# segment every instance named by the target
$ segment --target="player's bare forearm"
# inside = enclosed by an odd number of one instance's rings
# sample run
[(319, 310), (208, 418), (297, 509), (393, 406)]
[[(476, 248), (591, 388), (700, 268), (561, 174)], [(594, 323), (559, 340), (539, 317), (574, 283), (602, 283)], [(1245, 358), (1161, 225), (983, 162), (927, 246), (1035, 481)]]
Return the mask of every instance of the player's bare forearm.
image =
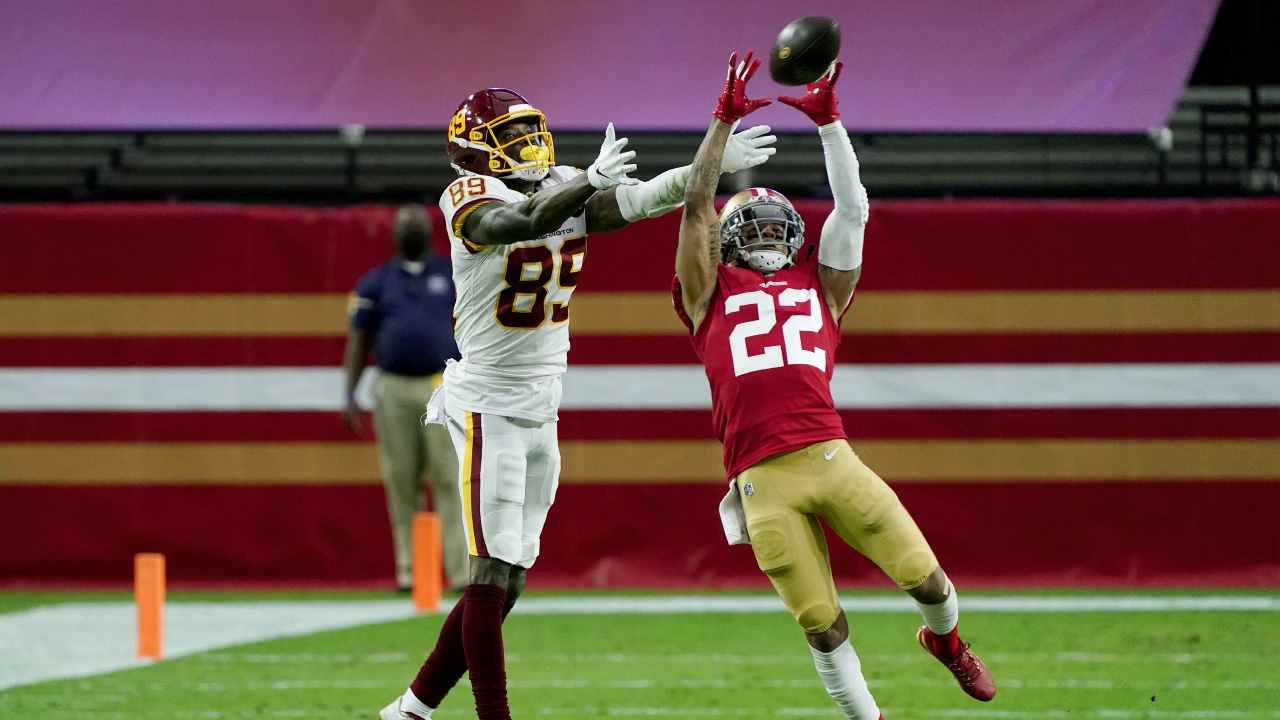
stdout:
[(824, 295), (824, 300), (834, 319), (839, 323), (842, 315), (848, 307), (852, 299), (856, 285), (860, 277), (861, 267), (848, 271), (837, 270), (820, 264), (818, 270), (819, 279)]
[(467, 239), (476, 244), (509, 244), (531, 239), (553, 231), (581, 210), (584, 204), (597, 191), (590, 184), (585, 174), (581, 174), (569, 181), (540, 191), (526, 200), (514, 203), (487, 203), (476, 208), (464, 222), (463, 231)]
[(620, 230), (631, 223), (623, 217), (616, 195), (617, 188), (609, 188), (595, 193), (586, 201), (586, 220), (588, 233), (606, 233)]
[(676, 259), (676, 272), (682, 287), (682, 297), (686, 313), (696, 328), (700, 323), (705, 312), (715, 285), (720, 230), (714, 207), (714, 197), (719, 181), (725, 144), (730, 134), (731, 126), (715, 118), (695, 157), (685, 191), (685, 205), (682, 217)]

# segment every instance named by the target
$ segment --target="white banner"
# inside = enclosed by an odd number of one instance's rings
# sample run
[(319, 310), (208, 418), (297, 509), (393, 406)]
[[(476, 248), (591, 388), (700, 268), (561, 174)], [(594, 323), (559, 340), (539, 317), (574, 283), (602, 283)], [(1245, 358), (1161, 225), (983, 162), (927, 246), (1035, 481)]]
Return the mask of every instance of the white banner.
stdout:
[[(1280, 406), (1280, 363), (1186, 364), (841, 365), (836, 368), (832, 389), (837, 408), (922, 408), (1257, 407)], [(282, 411), (339, 410), (343, 402), (341, 369), (304, 367), (300, 368), (0, 368), (0, 411)], [(710, 394), (703, 368), (692, 365), (595, 365), (571, 367), (564, 379), (564, 409), (710, 409)], [(367, 374), (359, 396), (367, 408), (372, 373)]]

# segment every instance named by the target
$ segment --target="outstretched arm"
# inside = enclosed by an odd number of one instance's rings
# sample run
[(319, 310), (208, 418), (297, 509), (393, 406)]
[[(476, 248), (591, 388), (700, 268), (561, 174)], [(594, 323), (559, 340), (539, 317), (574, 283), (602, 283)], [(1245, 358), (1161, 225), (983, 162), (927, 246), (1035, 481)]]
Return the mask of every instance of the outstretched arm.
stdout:
[(769, 99), (747, 100), (744, 86), (759, 68), (762, 60), (754, 59), (752, 50), (739, 65), (736, 53), (731, 55), (727, 82), (710, 127), (690, 168), (689, 179), (684, 195), (685, 207), (681, 222), (676, 259), (676, 273), (681, 286), (681, 297), (685, 312), (696, 332), (705, 316), (716, 282), (716, 270), (720, 257), (720, 227), (714, 207), (714, 198), (722, 168), (727, 140), (738, 120), (753, 111), (770, 103)]
[(465, 237), (473, 243), (483, 245), (512, 243), (530, 239), (555, 230), (569, 218), (578, 213), (594, 194), (626, 184), (634, 184), (638, 181), (626, 175), (636, 168), (630, 161), (636, 156), (634, 151), (623, 152), (627, 138), (616, 139), (613, 124), (609, 123), (598, 159), (585, 172), (569, 181), (536, 193), (527, 200), (514, 203), (486, 203), (476, 208), (464, 221), (463, 229)]
[(831, 73), (808, 85), (808, 92), (801, 98), (779, 97), (780, 102), (801, 110), (817, 124), (822, 141), (827, 172), (834, 200), (834, 208), (823, 227), (819, 252), (819, 276), (828, 308), (836, 319), (840, 318), (851, 301), (860, 274), (865, 225), (868, 218), (868, 203), (866, 189), (861, 185), (858, 162), (846, 131), (840, 123), (834, 88), (844, 64), (837, 62)]
[(691, 177), (684, 195), (685, 205), (681, 221), (676, 258), (676, 273), (681, 286), (681, 297), (685, 312), (695, 330), (699, 327), (705, 315), (716, 281), (716, 270), (720, 257), (720, 225), (714, 207), (714, 197), (721, 171), (724, 144), (729, 134), (730, 126), (716, 117), (712, 123), (698, 151), (691, 169)]
[[(645, 218), (658, 217), (678, 208), (683, 202), (692, 167), (687, 165), (664, 172), (652, 179), (635, 185), (622, 185), (611, 191), (602, 191), (591, 197), (587, 204), (588, 232), (608, 232), (618, 230), (630, 223)], [(724, 147), (722, 173), (732, 173), (760, 165), (777, 151), (772, 145), (776, 140), (767, 125), (760, 125), (730, 135)], [(736, 131), (739, 123), (734, 122), (731, 129)]]
[(554, 230), (579, 211), (587, 200), (596, 191), (582, 174), (569, 181), (536, 193), (527, 200), (512, 203), (488, 202), (480, 205), (467, 216), (463, 224), (463, 234), (470, 242), (481, 245), (509, 244), (534, 238)]

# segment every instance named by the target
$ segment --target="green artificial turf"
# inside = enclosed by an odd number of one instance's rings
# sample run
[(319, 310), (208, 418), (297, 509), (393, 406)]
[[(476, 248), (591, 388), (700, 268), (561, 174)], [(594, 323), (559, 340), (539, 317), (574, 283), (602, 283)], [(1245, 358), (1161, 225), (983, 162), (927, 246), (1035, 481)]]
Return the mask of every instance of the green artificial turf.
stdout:
[[(996, 701), (985, 705), (963, 695), (944, 668), (914, 643), (919, 617), (910, 613), (869, 613), (850, 616), (853, 639), (870, 686), (887, 718), (1000, 718), (1006, 720), (1094, 718), (1276, 718), (1280, 687), (1280, 612), (1012, 613), (962, 612), (962, 633), (987, 662), (1000, 688)], [(514, 718), (725, 717), (840, 717), (818, 680), (801, 634), (788, 614), (758, 614), (559, 616), (512, 616), (505, 629), (511, 704)], [(426, 617), (224, 649), (91, 678), (53, 681), (0, 692), (0, 718), (15, 720), (171, 718), (377, 718), (377, 710), (403, 691), (433, 643), (442, 618)], [(465, 678), (432, 718), (439, 720), (475, 717)]]

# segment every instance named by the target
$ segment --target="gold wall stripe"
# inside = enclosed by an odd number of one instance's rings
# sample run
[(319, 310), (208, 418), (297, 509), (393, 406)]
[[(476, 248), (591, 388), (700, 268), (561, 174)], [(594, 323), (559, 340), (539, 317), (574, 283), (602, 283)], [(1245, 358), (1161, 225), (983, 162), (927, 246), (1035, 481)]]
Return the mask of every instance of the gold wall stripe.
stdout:
[[(1280, 291), (1260, 290), (1110, 291), (860, 292), (842, 327), (845, 333), (916, 334), (1123, 332), (1280, 332)], [(0, 295), (0, 336), (330, 336), (346, 334), (346, 296), (337, 294), (226, 295)], [(576, 293), (571, 304), (573, 332), (579, 335), (682, 335), (684, 331), (673, 311), (669, 294), (657, 292)]]
[[(1263, 290), (1225, 291), (994, 291), (976, 292), (932, 291), (928, 292), (872, 291), (859, 292), (841, 327), (844, 333), (927, 334), (1002, 333), (1280, 331), (1280, 291)], [(576, 293), (571, 306), (573, 329), (578, 334), (679, 334), (684, 332), (665, 293)]]
[(37, 483), (60, 482), (96, 484), (134, 483), (255, 484), (380, 482), (376, 450), (368, 443), (173, 443), (22, 443), (0, 444), (0, 483), (28, 482)]
[(321, 336), (346, 335), (346, 295), (330, 294), (298, 295), (154, 295), (20, 295), (0, 296), (0, 336), (86, 337), (159, 336)]
[[(1149, 480), (1280, 479), (1280, 440), (1078, 440), (893, 440), (857, 441), (850, 444), (868, 466), (887, 480), (938, 481), (961, 480), (985, 481), (1032, 480)], [(722, 475), (720, 444), (706, 441), (596, 441), (561, 443), (564, 473), (574, 481), (691, 481)]]
[[(1280, 480), (1280, 440), (879, 440), (853, 443), (855, 450), (873, 470), (889, 481), (1147, 480)], [(368, 443), (0, 443), (0, 484), (88, 484), (153, 483), (206, 484), (377, 483), (379, 474), (374, 447)], [(563, 482), (723, 482), (720, 445), (712, 441), (562, 441)]]

